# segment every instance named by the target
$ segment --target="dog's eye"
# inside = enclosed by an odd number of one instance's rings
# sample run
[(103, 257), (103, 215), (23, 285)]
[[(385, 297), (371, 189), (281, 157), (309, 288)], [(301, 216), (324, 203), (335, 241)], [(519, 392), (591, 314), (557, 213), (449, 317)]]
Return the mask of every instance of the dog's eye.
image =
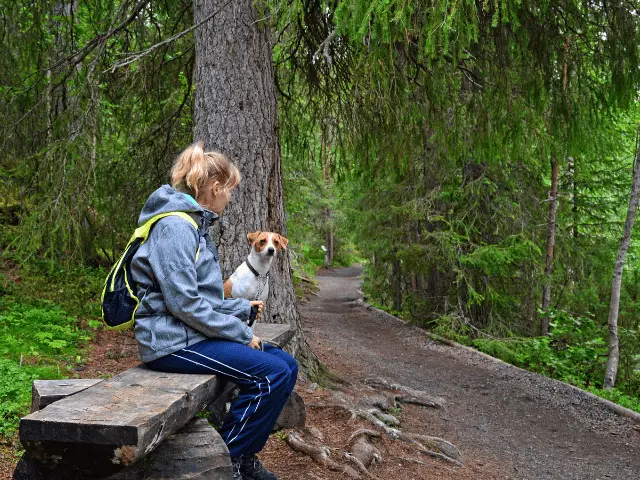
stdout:
[(274, 241), (274, 245), (277, 246), (279, 245), (279, 242), (278, 241)]
[(267, 243), (266, 240), (265, 241), (264, 239), (260, 241), (261, 246), (262, 245), (265, 245)]

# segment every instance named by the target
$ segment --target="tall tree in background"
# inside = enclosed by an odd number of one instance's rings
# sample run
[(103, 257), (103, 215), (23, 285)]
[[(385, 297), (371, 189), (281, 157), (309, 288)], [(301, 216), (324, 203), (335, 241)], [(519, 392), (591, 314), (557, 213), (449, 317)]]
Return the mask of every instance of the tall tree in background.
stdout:
[[(222, 2), (215, 0), (196, 0), (194, 7), (195, 24), (199, 23), (218, 9), (215, 18), (198, 29), (195, 36), (196, 56), (195, 78), (196, 90), (194, 113), (194, 139), (204, 141), (206, 148), (219, 150), (227, 155), (238, 165), (243, 178), (219, 225), (219, 247), (225, 279), (248, 255), (247, 233), (254, 231), (273, 231), (286, 235), (286, 230), (283, 204), (282, 163), (278, 131), (277, 104), (269, 26), (257, 14), (252, 0), (243, 0)], [(269, 297), (262, 320), (271, 323), (289, 323), (295, 327), (296, 334), (292, 344), (293, 351), (310, 374), (318, 365), (302, 335), (300, 317), (295, 305), (290, 260), (285, 251), (278, 255), (271, 269)]]
[(551, 298), (551, 276), (552, 272), (555, 246), (555, 236), (557, 213), (557, 208), (559, 165), (555, 156), (552, 156), (551, 163), (551, 188), (549, 192), (549, 210), (547, 226), (547, 243), (545, 260), (544, 277), (542, 304), (542, 310), (540, 334), (544, 336), (548, 335), (549, 331), (549, 310)]
[(615, 385), (618, 367), (619, 359), (618, 318), (622, 280), (622, 275), (626, 256), (631, 240), (631, 236), (636, 216), (636, 212), (639, 200), (640, 186), (640, 169), (638, 163), (638, 157), (640, 153), (638, 146), (638, 139), (640, 135), (640, 125), (639, 125), (636, 140), (636, 149), (635, 160), (633, 166), (633, 173), (629, 204), (623, 233), (620, 242), (613, 275), (612, 288), (608, 321), (609, 341), (609, 354), (607, 362), (603, 387), (606, 389), (612, 389)]

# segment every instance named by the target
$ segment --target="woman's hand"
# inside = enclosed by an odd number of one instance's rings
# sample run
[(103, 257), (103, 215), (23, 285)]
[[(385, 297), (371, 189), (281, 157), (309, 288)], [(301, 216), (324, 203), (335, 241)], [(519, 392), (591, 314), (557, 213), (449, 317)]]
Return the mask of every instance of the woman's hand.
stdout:
[(259, 350), (261, 349), (261, 339), (258, 337), (254, 335), (251, 341), (248, 345), (250, 347)]
[(257, 306), (258, 307), (258, 311), (256, 315), (256, 320), (259, 318), (262, 312), (264, 304), (264, 303), (265, 302), (257, 300), (259, 301), (250, 301), (250, 304), (253, 308), (253, 306)]

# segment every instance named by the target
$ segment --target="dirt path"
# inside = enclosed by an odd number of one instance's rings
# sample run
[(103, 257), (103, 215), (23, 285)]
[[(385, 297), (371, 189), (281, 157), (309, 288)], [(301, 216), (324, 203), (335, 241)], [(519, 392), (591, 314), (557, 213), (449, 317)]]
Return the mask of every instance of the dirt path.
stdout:
[(503, 473), (498, 478), (538, 480), (547, 479), (640, 479), (640, 435), (631, 421), (618, 416), (591, 399), (558, 382), (489, 360), (476, 353), (434, 343), (419, 330), (366, 309), (358, 303), (359, 269), (352, 268), (320, 273), (319, 278), (320, 294), (301, 305), (307, 341), (326, 364), (350, 382), (358, 383), (368, 376), (375, 375), (443, 397), (446, 401), (446, 410), (416, 409), (423, 423), (424, 433), (445, 438), (455, 443), (477, 468), (489, 463)]

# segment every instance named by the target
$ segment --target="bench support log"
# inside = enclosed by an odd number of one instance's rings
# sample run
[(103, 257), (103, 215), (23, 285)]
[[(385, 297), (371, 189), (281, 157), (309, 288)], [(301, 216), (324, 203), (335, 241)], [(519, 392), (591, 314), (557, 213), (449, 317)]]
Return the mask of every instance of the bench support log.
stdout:
[[(109, 480), (136, 480), (141, 479), (166, 480), (228, 480), (232, 478), (232, 468), (227, 447), (219, 435), (206, 419), (198, 418), (192, 420), (174, 434), (170, 436), (151, 453), (138, 463), (106, 478)], [(67, 469), (50, 469), (26, 453), (20, 461), (14, 473), (13, 480), (81, 480), (95, 477), (79, 477), (76, 472), (71, 472)]]

